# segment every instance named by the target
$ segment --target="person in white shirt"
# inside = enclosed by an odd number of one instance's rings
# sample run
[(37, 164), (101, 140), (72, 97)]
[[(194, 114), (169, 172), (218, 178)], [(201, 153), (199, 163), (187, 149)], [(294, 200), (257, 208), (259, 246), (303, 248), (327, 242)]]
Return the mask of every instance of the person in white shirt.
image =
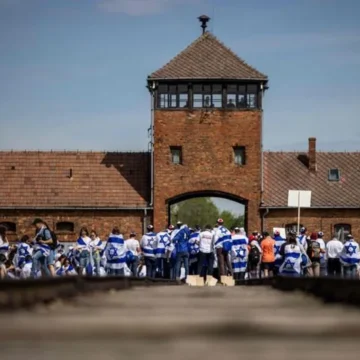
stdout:
[(137, 277), (138, 276), (137, 271), (139, 263), (139, 256), (141, 252), (140, 247), (140, 243), (136, 238), (136, 232), (132, 231), (129, 236), (131, 237), (125, 241), (125, 245), (126, 249), (127, 252), (131, 252), (132, 256), (132, 258), (130, 262), (129, 260), (128, 266), (133, 276)]
[[(89, 236), (89, 232), (86, 227), (82, 227), (80, 231), (80, 236), (76, 244), (76, 250), (79, 251), (79, 266), (78, 273), (79, 275), (83, 274), (84, 269), (88, 270), (88, 266), (90, 265), (91, 261), (91, 255), (90, 251), (91, 249), (90, 244), (91, 240)], [(90, 274), (88, 275), (92, 275), (92, 273)]]
[(200, 232), (199, 238), (198, 242), (200, 251), (199, 252), (199, 257), (197, 273), (200, 277), (202, 273), (201, 271), (205, 263), (206, 264), (207, 270), (206, 274), (211, 276), (213, 275), (214, 255), (214, 240), (215, 236), (212, 230), (210, 225), (206, 225), (204, 231)]
[(325, 241), (324, 243), (323, 237), (324, 235), (322, 231), (318, 232), (318, 237), (317, 241), (320, 245), (320, 247), (324, 252), (321, 253), (320, 264), (320, 276), (327, 276), (327, 265), (326, 248)]
[(93, 261), (95, 269), (95, 274), (100, 277), (100, 272), (101, 254), (105, 246), (98, 236), (95, 230), (91, 230), (90, 235), (90, 240), (91, 238), (90, 244), (90, 248)]
[(341, 268), (340, 255), (343, 249), (343, 244), (339, 239), (338, 241), (337, 236), (338, 235), (334, 234), (333, 239), (329, 241), (326, 245), (327, 265), (327, 272), (329, 276), (341, 276)]

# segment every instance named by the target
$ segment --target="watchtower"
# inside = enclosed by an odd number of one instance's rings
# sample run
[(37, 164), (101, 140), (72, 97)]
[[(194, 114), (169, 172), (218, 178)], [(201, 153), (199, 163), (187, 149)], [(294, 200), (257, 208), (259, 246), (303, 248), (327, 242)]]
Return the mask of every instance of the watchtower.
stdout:
[(163, 67), (148, 76), (148, 87), (151, 92), (153, 102), (152, 115), (152, 201), (154, 209), (154, 225), (159, 229), (168, 223), (170, 205), (182, 200), (199, 196), (218, 196), (235, 200), (244, 204), (246, 211), (246, 227), (251, 230), (260, 230), (260, 221), (259, 208), (261, 200), (262, 182), (262, 99), (268, 81), (268, 77), (247, 64), (206, 29), (209, 18), (204, 15), (199, 17), (203, 33), (191, 44)]

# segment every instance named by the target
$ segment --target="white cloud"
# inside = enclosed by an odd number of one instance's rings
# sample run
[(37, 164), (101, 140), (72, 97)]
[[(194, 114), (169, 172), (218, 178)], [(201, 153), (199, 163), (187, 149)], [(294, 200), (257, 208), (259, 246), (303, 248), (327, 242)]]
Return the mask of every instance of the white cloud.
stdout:
[(199, 2), (199, 0), (98, 0), (98, 7), (103, 10), (109, 12), (114, 12), (123, 13), (132, 16), (136, 16), (149, 15), (163, 12), (172, 7), (179, 5), (189, 4), (193, 4)]

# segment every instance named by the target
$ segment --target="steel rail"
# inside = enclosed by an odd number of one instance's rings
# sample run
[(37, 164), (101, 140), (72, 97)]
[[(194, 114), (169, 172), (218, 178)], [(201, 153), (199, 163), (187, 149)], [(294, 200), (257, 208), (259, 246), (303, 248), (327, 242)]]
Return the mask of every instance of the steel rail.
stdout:
[(178, 285), (177, 281), (168, 280), (144, 278), (121, 277), (117, 276), (97, 277), (93, 276), (89, 277), (70, 276), (59, 278), (49, 278), (18, 280), (14, 280), (8, 279), (0, 281), (0, 311), (31, 307), (39, 303), (48, 303), (60, 299), (68, 299), (80, 295), (98, 291), (123, 290), (138, 286)]

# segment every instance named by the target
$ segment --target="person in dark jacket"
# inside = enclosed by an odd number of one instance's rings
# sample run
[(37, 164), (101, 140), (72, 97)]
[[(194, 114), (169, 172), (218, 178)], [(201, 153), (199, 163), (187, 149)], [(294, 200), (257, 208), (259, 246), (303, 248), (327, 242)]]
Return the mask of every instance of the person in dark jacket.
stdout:
[(172, 242), (174, 243), (176, 252), (176, 262), (175, 266), (176, 276), (177, 280), (180, 280), (181, 270), (181, 264), (184, 263), (185, 273), (185, 279), (189, 273), (189, 247), (188, 243), (190, 238), (190, 231), (187, 225), (183, 224), (178, 230), (172, 238)]

